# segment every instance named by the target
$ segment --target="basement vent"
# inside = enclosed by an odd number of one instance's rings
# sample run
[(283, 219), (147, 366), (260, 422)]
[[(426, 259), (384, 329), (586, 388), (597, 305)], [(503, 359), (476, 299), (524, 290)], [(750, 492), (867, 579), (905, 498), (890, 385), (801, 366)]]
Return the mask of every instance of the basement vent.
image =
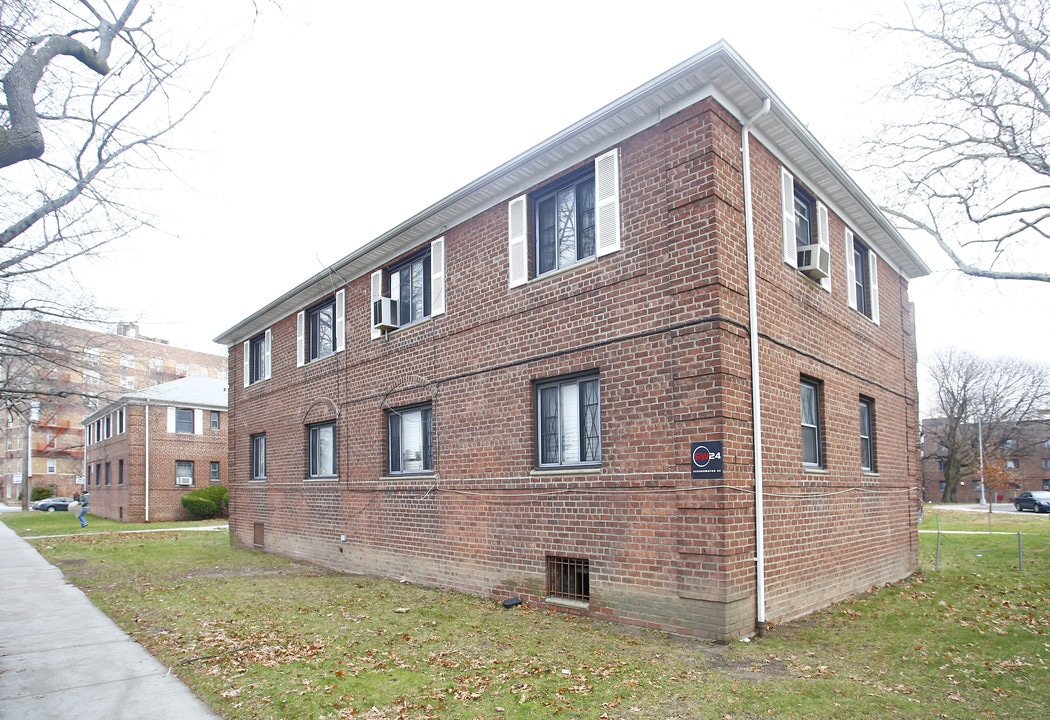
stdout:
[(581, 559), (552, 556), (546, 556), (547, 574), (547, 597), (556, 598), (581, 602), (589, 602), (590, 598), (589, 589), (589, 565), (587, 559)]
[(253, 545), (260, 548), (264, 546), (264, 523), (260, 523), (256, 522), (253, 527)]

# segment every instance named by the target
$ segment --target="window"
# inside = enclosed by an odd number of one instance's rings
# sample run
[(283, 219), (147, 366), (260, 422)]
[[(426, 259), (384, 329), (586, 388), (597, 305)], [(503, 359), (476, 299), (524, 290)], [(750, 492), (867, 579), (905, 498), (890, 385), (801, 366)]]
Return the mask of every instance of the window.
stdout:
[(595, 256), (595, 193), (593, 168), (588, 168), (584, 177), (571, 180), (552, 189), (546, 190), (533, 201), (536, 275), (540, 275), (575, 264), (581, 261)]
[(135, 368), (135, 357), (133, 354), (125, 353), (121, 353), (120, 362), (120, 366), (124, 368)]
[(309, 427), (309, 474), (310, 478), (327, 477), (334, 477), (336, 473), (335, 444), (335, 423), (324, 423)]
[(179, 485), (192, 485), (194, 476), (194, 461), (176, 461), (176, 483)]
[(189, 367), (188, 363), (180, 362), (176, 362), (176, 375), (181, 378), (182, 377), (187, 377), (189, 374)]
[(388, 415), (388, 470), (390, 474), (413, 474), (428, 473), (434, 471), (433, 446), (433, 426), (431, 405), (401, 410), (391, 410)]
[(47, 473), (52, 474), (57, 473), (57, 460), (54, 458), (47, 458)]
[[(826, 206), (800, 185), (786, 168), (781, 168), (782, 232), (783, 254), (784, 262), (796, 268), (800, 268), (800, 257), (808, 258), (808, 264), (803, 266), (807, 275), (820, 282), (822, 288), (830, 293), (830, 255), (829, 214)], [(799, 251), (804, 248), (809, 248), (811, 252), (805, 253)], [(812, 250), (813, 246), (817, 246), (816, 255)]]
[(800, 385), (801, 403), (802, 458), (804, 467), (821, 467), (821, 443), (820, 410), (819, 403), (820, 399), (819, 382), (807, 379), (802, 379)]
[(1050, 470), (1050, 458), (1043, 458), (1042, 461), (1042, 468), (1045, 470)]
[(111, 485), (111, 463), (106, 461), (105, 466), (105, 481), (104, 483), (107, 487)]
[(211, 429), (217, 430), (220, 429), (220, 411), (210, 411), (210, 421)]
[(127, 390), (135, 390), (135, 381), (134, 377), (128, 376), (122, 376), (120, 382), (121, 388)]
[(86, 363), (97, 367), (100, 363), (100, 359), (101, 353), (99, 348), (85, 348), (85, 357)]
[(163, 371), (164, 367), (164, 361), (162, 358), (152, 357), (149, 360), (149, 371), (152, 373), (159, 373)]
[(382, 333), (378, 326), (382, 319), (375, 308), (377, 302), (382, 298), (388, 298), (396, 302), (396, 313), (393, 318), (393, 326), (402, 327), (445, 312), (444, 278), (445, 266), (444, 237), (433, 240), (427, 248), (402, 263), (392, 266), (387, 270), (376, 271), (372, 276), (372, 315), (369, 321), (373, 328), (372, 338), (380, 337)]
[(847, 260), (847, 289), (849, 306), (869, 318), (878, 325), (879, 321), (878, 283), (877, 278), (877, 256), (848, 229), (845, 232), (845, 253)]
[(1015, 470), (1019, 469), (1019, 459), (1007, 459), (1005, 462), (1005, 469), (1010, 470)]
[(185, 408), (175, 408), (175, 433), (194, 433), (194, 413), (193, 409)]
[(99, 372), (91, 370), (84, 370), (83, 376), (85, 384), (92, 386), (100, 386), (101, 376)]
[(1003, 447), (1007, 449), (1018, 449), (1018, 441), (1012, 438), (1008, 438), (1003, 442)]
[(945, 470), (946, 466), (946, 461), (944, 460), (939, 460), (938, 463), (938, 470), (942, 472)]
[(862, 397), (859, 404), (860, 414), (861, 470), (868, 472), (875, 472), (875, 466), (873, 426), (874, 418), (874, 400)]
[(551, 556), (547, 556), (546, 560), (547, 572), (547, 597), (583, 602), (589, 602), (589, 563), (587, 559), (580, 559)]
[(95, 464), (95, 485), (98, 486), (101, 484), (102, 467), (100, 463)]
[(245, 387), (251, 384), (271, 378), (271, 349), (272, 337), (271, 330), (267, 329), (265, 332), (245, 342), (243, 347), (244, 359), (244, 370), (243, 383)]
[(104, 438), (108, 439), (112, 437), (112, 415), (106, 415), (103, 421), (104, 433)]
[(220, 481), (220, 465), (218, 461), (211, 461), (210, 464), (210, 479), (213, 481)]
[(124, 484), (124, 460), (119, 458), (118, 462), (117, 481), (117, 485), (119, 486)]
[(305, 363), (321, 359), (343, 350), (345, 346), (345, 290), (340, 290), (333, 296), (307, 310), (299, 312), (297, 318), (297, 365), (302, 367)]
[(116, 414), (117, 420), (117, 434), (124, 434), (126, 427), (126, 415), (125, 408), (118, 409)]
[(595, 465), (601, 462), (599, 378), (590, 376), (545, 383), (537, 386), (538, 447), (540, 467), (555, 467), (588, 464)]
[(251, 445), (251, 454), (252, 480), (261, 480), (266, 478), (266, 438), (265, 433), (251, 436), (252, 447)]
[(508, 202), (508, 251), (509, 287), (525, 284), (530, 276), (528, 257), (530, 248), (533, 254), (533, 277), (571, 266), (586, 259), (611, 253), (620, 250), (619, 185), (619, 169), (618, 148), (595, 158), (595, 163), (528, 196), (522, 196)]

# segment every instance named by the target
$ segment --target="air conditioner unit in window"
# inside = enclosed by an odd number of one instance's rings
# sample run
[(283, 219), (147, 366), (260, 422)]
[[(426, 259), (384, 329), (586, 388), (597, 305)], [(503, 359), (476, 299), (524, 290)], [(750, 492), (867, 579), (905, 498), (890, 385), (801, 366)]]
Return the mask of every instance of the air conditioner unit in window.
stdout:
[(191, 486), (193, 483), (193, 477), (177, 477), (176, 480), (177, 485), (182, 486)]
[(828, 249), (816, 244), (810, 244), (797, 249), (797, 265), (799, 270), (811, 278), (818, 281), (829, 276), (830, 272), (830, 255)]
[(380, 297), (373, 301), (373, 328), (381, 330), (392, 330), (399, 328), (398, 319), (398, 302), (392, 298)]

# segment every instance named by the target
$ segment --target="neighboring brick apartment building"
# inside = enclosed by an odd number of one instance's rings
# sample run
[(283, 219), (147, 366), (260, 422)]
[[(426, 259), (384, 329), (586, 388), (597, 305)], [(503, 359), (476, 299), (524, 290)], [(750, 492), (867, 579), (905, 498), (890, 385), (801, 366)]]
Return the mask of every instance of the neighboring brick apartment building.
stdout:
[(182, 507), (181, 498), (185, 493), (209, 484), (227, 484), (227, 381), (213, 378), (188, 377), (126, 395), (85, 418), (83, 422), (88, 443), (86, 450), (86, 490), (90, 491), (90, 510), (93, 515), (130, 522), (149, 522), (191, 519), (191, 514)]
[[(208, 377), (226, 380), (227, 362), (224, 356), (175, 347), (162, 340), (141, 336), (135, 323), (119, 323), (114, 334), (48, 322), (34, 321), (9, 331), (8, 338), (25, 348), (22, 354), (14, 353), (3, 359), (3, 396), (12, 399), (0, 428), (0, 446), (6, 451), (0, 473), (0, 502), (18, 504), (22, 488), (27, 444), (31, 461), (30, 486), (48, 485), (56, 495), (71, 496), (82, 489), (84, 469), (84, 438), (80, 420), (95, 409), (126, 392), (165, 383), (183, 377)], [(31, 396), (22, 390), (46, 388), (50, 394)]]
[[(906, 282), (929, 270), (865, 194), (730, 47), (721, 42), (447, 197), (278, 298), (216, 339), (230, 348), (231, 529), (234, 542), (355, 572), (373, 573), (678, 632), (721, 639), (743, 636), (914, 571), (920, 467), (912, 309)], [(749, 238), (754, 240), (755, 273), (749, 274)]]
[[(990, 478), (982, 499), (977, 446), (978, 431), (976, 425), (966, 425), (961, 433), (970, 443), (964, 463), (969, 469), (957, 490), (956, 501), (962, 503), (976, 503), (982, 501), (1009, 502), (1021, 492), (1036, 490), (1050, 490), (1050, 413), (1045, 413), (1046, 419), (1021, 423), (1008, 437), (999, 437), (1000, 433), (990, 429), (985, 437), (985, 466), (1000, 466), (1004, 472), (999, 478)], [(944, 467), (947, 457), (947, 446), (941, 445), (939, 431), (946, 421), (942, 419), (923, 419), (922, 452), (924, 496), (926, 501), (941, 502), (945, 488)]]

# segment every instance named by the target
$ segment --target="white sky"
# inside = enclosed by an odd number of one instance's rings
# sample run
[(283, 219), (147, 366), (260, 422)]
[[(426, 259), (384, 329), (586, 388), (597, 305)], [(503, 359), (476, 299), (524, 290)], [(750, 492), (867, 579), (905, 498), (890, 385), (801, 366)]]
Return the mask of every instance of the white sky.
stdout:
[[(589, 0), (513, 2), (452, 0), (442, 3), (283, 2), (283, 14), (268, 6), (213, 95), (177, 138), (189, 151), (172, 163), (178, 174), (148, 179), (159, 191), (146, 195), (162, 232), (146, 231), (112, 245), (104, 258), (76, 267), (77, 279), (123, 319), (139, 320), (142, 333), (201, 350), (224, 353), (211, 339), (294, 286), (441, 198), (724, 37), (844, 166), (851, 166), (851, 153), (889, 109), (869, 98), (890, 79), (899, 48), (875, 44), (860, 28), (866, 21), (905, 16), (903, 0), (797, 0), (793, 3), (654, 0), (625, 4)], [(986, 355), (1016, 355), (1044, 362), (1050, 350), (1049, 287), (1044, 283), (993, 283), (939, 272), (910, 284), (917, 311), (920, 357), (949, 344)], [(206, 18), (211, 33), (224, 27), (216, 13), (249, 10), (247, 0), (222, 2), (222, 12), (204, 0), (184, 0), (177, 20), (191, 26)], [(935, 248), (917, 243), (917, 250), (933, 269), (948, 267)]]

